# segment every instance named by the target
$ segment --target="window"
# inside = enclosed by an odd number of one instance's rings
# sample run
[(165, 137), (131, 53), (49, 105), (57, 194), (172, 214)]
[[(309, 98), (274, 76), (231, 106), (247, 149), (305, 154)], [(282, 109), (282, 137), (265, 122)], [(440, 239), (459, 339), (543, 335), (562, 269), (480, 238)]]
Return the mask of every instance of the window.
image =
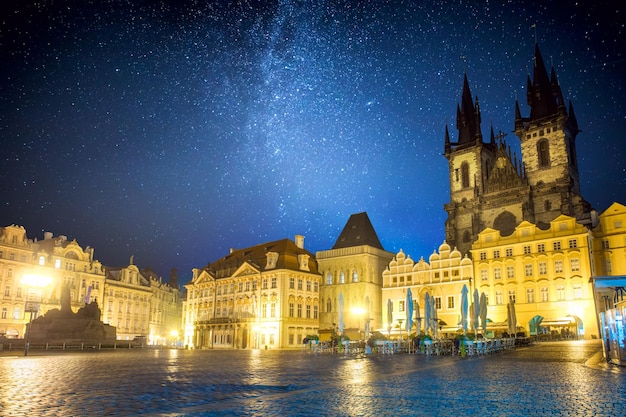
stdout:
[(548, 295), (549, 295), (548, 288), (549, 287), (541, 287), (541, 301), (543, 302), (547, 302), (549, 298)]
[(326, 310), (327, 312), (331, 312), (332, 310), (332, 304), (330, 299), (328, 299), (326, 305)]
[(577, 239), (569, 239), (568, 244), (570, 249), (573, 248), (577, 248)]
[(300, 302), (297, 306), (297, 316), (298, 318), (302, 318), (302, 305)]
[(537, 245), (537, 252), (540, 253), (544, 253), (545, 251), (545, 244), (543, 243), (541, 243)]
[(447, 304), (447, 308), (450, 309), (454, 309), (455, 307), (455, 297), (453, 296), (448, 296), (447, 299), (448, 300)]
[(263, 303), (261, 307), (262, 311), (262, 317), (267, 317), (267, 304), (265, 303)]
[(40, 256), (39, 259), (39, 264), (40, 266), (44, 266), (45, 264), (45, 256)]
[(403, 300), (402, 299), (399, 303), (399, 312), (404, 312), (405, 310), (405, 301)]
[(277, 279), (276, 277), (272, 277), (271, 280), (271, 288), (275, 289), (276, 287), (277, 289)]
[(239, 282), (238, 285), (238, 292), (243, 292), (243, 282)]
[(298, 280), (298, 290), (302, 290), (303, 288), (303, 281), (300, 277)]
[(306, 289), (307, 291), (311, 291), (311, 280), (307, 280), (306, 283)]
[(252, 282), (252, 290), (255, 291), (256, 291), (258, 286), (258, 282), (256, 280)]
[(355, 269), (352, 274), (352, 282), (357, 282), (359, 281), (358, 277), (358, 273)]
[(314, 282), (314, 292), (318, 293), (317, 292), (319, 291), (319, 284), (318, 282)]
[(500, 280), (502, 278), (501, 269), (500, 267), (496, 267), (495, 269), (494, 267), (494, 277), (496, 280)]
[(610, 248), (610, 244), (608, 239), (604, 239), (606, 240), (602, 240), (601, 245), (602, 243), (602, 249), (608, 249)]
[[(267, 287), (268, 283), (267, 278), (263, 278), (262, 283), (262, 289), (267, 289)], [(219, 295), (219, 292), (218, 293)]]
[(326, 276), (326, 285), (332, 285), (332, 275), (329, 271)]
[(532, 288), (527, 288), (526, 291), (526, 295), (527, 303), (534, 303), (534, 289)]
[(289, 344), (292, 345), (294, 344), (294, 336), (293, 334), (289, 334)]
[(557, 300), (561, 301), (565, 300), (565, 287), (562, 285), (560, 285), (556, 287)]
[(533, 269), (532, 264), (526, 264), (524, 265), (525, 271), (525, 276), (528, 277), (532, 277), (533, 275)]
[(526, 255), (531, 253), (531, 247), (528, 245), (527, 245), (523, 247), (523, 253)]
[(487, 281), (488, 277), (488, 273), (487, 269), (481, 269), (480, 272), (481, 280), (483, 281)]
[(318, 315), (319, 317), (318, 310), (318, 306), (316, 305), (314, 305), (313, 308), (314, 319), (318, 319), (319, 318)]
[(246, 281), (245, 285), (245, 289), (246, 291), (250, 291), (250, 281)]
[(486, 260), (487, 254), (486, 256), (486, 252), (480, 252), (480, 260)]
[(515, 303), (516, 299), (516, 294), (515, 290), (509, 290), (508, 293), (508, 299), (514, 303)]
[(605, 272), (608, 274), (612, 273), (612, 266), (611, 259), (605, 259), (604, 262)]
[(539, 168), (546, 168), (550, 166), (550, 158), (549, 145), (548, 140), (544, 139), (540, 139), (537, 144), (538, 164)]
[(545, 262), (539, 262), (539, 274), (542, 275), (546, 275), (547, 273), (547, 263)]
[(561, 250), (561, 243), (560, 241), (557, 241), (553, 242), (553, 250), (557, 251), (560, 250)]
[(493, 253), (493, 257), (496, 258), (500, 258), (500, 250), (494, 250)]
[(441, 309), (442, 307), (442, 302), (441, 297), (434, 297), (435, 298), (435, 302), (434, 302), (436, 310), (437, 309)]
[(573, 295), (574, 299), (582, 299), (582, 285), (580, 284), (574, 284), (573, 287)]
[(6, 320), (7, 316), (8, 311), (6, 307), (3, 307), (2, 310), (1, 318)]
[(556, 260), (555, 259), (554, 264), (555, 273), (563, 273), (563, 261), (561, 260)]
[(311, 307), (308, 303), (306, 306), (306, 318), (311, 318)]
[(270, 317), (275, 317), (276, 307), (276, 302), (275, 304), (274, 302), (270, 304)]
[(580, 270), (580, 266), (579, 259), (577, 258), (572, 258), (570, 261), (570, 267), (572, 272), (579, 272)]
[(22, 296), (22, 288), (20, 287), (17, 288), (17, 292), (16, 296), (17, 298), (21, 298)]
[(515, 277), (515, 271), (514, 266), (507, 266), (507, 278), (510, 279), (514, 279)]
[(289, 280), (289, 288), (291, 289), (295, 289), (295, 279), (294, 277), (290, 277)]
[(10, 295), (10, 286), (6, 286), (5, 288), (5, 292), (4, 293), (5, 297), (11, 296)]
[(513, 256), (513, 249), (511, 248), (506, 248), (505, 251), (505, 255), (506, 257), (510, 257)]
[(467, 189), (470, 185), (469, 170), (469, 165), (467, 162), (463, 162), (461, 166), (462, 187)]
[(502, 292), (501, 290), (497, 290), (495, 294), (496, 295), (496, 299), (495, 301), (497, 305), (499, 305), (503, 304), (503, 299)]

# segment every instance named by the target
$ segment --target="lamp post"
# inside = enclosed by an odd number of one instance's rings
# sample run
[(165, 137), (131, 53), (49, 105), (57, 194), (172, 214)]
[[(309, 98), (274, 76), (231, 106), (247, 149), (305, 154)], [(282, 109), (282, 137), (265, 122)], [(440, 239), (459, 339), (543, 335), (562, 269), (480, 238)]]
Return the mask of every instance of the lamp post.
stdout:
[(30, 330), (33, 318), (33, 313), (38, 313), (43, 297), (43, 288), (47, 286), (51, 283), (51, 277), (37, 274), (25, 274), (20, 282), (27, 288), (27, 296), (25, 306), (25, 312), (30, 312), (29, 323), (27, 326), (25, 334), (25, 341), (24, 356), (27, 356), (29, 348)]

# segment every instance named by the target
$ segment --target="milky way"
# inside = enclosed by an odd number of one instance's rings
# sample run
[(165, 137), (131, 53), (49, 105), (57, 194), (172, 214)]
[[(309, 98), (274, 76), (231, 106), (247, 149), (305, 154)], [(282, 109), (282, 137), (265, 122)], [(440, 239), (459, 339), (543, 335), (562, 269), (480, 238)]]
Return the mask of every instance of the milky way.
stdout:
[(507, 134), (506, 141), (515, 151), (520, 146), (512, 131), (515, 99), (519, 98), (523, 114), (529, 114), (525, 101), (526, 80), (537, 40), (547, 65), (554, 65), (566, 100), (572, 100), (581, 131), (577, 138), (582, 194), (601, 212), (614, 201), (626, 202), (625, 137), (626, 128), (624, 7), (608, 2), (508, 2), (504, 5), (474, 2), (407, 2), (324, 2), (195, 2), (184, 7), (175, 2), (86, 2), (65, 4), (13, 2), (3, 5), (0, 32), (1, 58), (0, 136), (2, 142), (0, 223), (24, 225), (30, 238), (41, 238), (47, 230), (95, 248), (95, 257), (106, 265), (123, 266), (133, 254), (136, 263), (168, 277), (170, 268), (177, 267), (182, 281), (188, 280), (193, 267), (201, 267), (225, 255), (230, 247), (242, 247), (303, 233), (309, 251), (330, 249), (351, 213), (367, 211), (385, 249), (394, 252), (402, 249), (415, 259), (428, 256), (444, 239), (445, 204), (449, 199), (447, 160), (442, 156), (445, 124), (453, 135), (464, 72), (480, 102), (485, 138), (491, 126)]

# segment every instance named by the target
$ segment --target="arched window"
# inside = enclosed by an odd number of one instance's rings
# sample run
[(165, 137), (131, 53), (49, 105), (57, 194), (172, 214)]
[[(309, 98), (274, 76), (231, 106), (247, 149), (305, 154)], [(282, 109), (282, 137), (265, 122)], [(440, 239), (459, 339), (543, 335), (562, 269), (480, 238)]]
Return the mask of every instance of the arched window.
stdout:
[(550, 158), (549, 145), (548, 140), (542, 138), (537, 144), (538, 162), (538, 166), (541, 168), (550, 167)]
[(551, 204), (550, 200), (545, 200), (544, 203), (544, 207), (545, 211), (550, 211), (552, 207), (551, 208)]
[(358, 277), (358, 273), (356, 269), (354, 271), (353, 269), (352, 276), (352, 282), (357, 282), (359, 281)]
[(471, 236), (470, 232), (466, 230), (463, 234), (463, 242), (465, 242), (466, 243), (471, 241)]
[(345, 282), (345, 275), (342, 269), (340, 272), (340, 277), (339, 282), (340, 284), (344, 284)]
[(332, 304), (330, 298), (327, 301), (326, 306), (326, 310), (327, 312), (331, 312), (332, 310)]
[(333, 284), (332, 279), (332, 273), (330, 272), (328, 272), (326, 276), (326, 285), (331, 285)]
[(467, 162), (463, 162), (461, 166), (461, 172), (462, 188), (466, 188), (470, 186), (469, 173), (469, 165)]

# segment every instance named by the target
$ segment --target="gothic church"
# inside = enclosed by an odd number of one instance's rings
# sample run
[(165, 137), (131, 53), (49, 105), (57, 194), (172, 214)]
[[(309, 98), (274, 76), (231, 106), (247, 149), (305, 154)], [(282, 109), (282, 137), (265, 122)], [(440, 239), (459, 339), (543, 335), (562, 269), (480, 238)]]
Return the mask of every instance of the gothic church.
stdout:
[(457, 107), (456, 127), (458, 131), (457, 142), (451, 142), (447, 125), (445, 131), (444, 154), (449, 164), (450, 202), (444, 205), (448, 215), (445, 225), (446, 241), (467, 255), (478, 234), (486, 228), (498, 229), (503, 236), (510, 235), (521, 221), (526, 220), (540, 227), (549, 226), (549, 222), (561, 214), (575, 217), (582, 223), (588, 222), (591, 211), (590, 204), (581, 197), (575, 140), (579, 129), (571, 102), (567, 109), (554, 69), (548, 74), (537, 44), (535, 44), (533, 79), (528, 76), (527, 85), (527, 101), (530, 108), (530, 117), (522, 117), (517, 99), (515, 103), (515, 133), (521, 143), (521, 162), (511, 152), (504, 139), (504, 134), (495, 135), (492, 127), (488, 143), (484, 141), (481, 130), (481, 117), (478, 97), (473, 100), (466, 74), (464, 78), (461, 102)]

